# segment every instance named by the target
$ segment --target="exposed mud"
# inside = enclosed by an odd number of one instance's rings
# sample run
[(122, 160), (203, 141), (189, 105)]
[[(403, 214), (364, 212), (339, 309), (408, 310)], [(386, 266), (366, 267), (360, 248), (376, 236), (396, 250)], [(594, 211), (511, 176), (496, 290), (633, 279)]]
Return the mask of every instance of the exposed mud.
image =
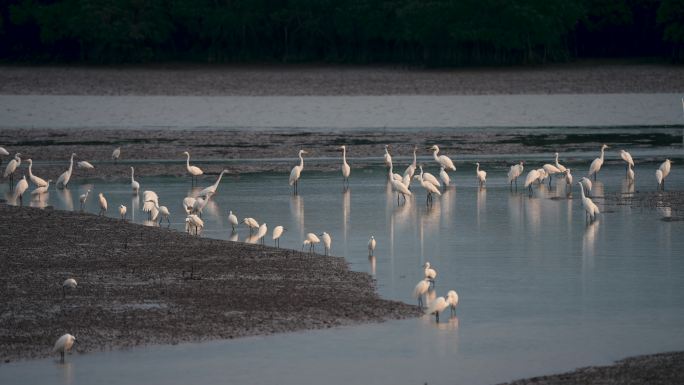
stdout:
[[(11, 207), (0, 203), (0, 267), (0, 362), (48, 356), (56, 339), (67, 331), (77, 337), (76, 352), (81, 353), (156, 343), (166, 344), (320, 328), (363, 322), (373, 322), (422, 315), (416, 306), (380, 299), (375, 291), (373, 279), (368, 274), (350, 271), (344, 259), (256, 245), (201, 238), (161, 228), (152, 228), (103, 217), (55, 210)], [(76, 278), (79, 286), (63, 295), (61, 283), (68, 278)]]

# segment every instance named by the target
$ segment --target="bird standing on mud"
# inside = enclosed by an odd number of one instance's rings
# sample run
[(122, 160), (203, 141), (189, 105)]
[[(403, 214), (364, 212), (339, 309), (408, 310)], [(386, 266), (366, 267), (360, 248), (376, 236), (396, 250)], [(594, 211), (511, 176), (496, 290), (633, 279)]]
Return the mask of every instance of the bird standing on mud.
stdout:
[(99, 193), (99, 200), (100, 210), (99, 214), (100, 216), (105, 214), (108, 206), (107, 201), (103, 194), (104, 193)]

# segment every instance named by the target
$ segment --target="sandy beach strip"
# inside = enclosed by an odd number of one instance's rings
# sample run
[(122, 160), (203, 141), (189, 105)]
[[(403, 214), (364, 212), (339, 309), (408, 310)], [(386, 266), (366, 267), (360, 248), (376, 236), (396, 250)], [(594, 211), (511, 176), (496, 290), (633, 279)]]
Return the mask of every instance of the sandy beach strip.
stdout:
[[(151, 344), (173, 344), (181, 342), (232, 338), (404, 318), (422, 314), (416, 306), (380, 299), (375, 291), (374, 282), (368, 274), (350, 271), (344, 259), (256, 245), (200, 238), (170, 230), (127, 223), (115, 219), (49, 209), (18, 208), (0, 204), (0, 245), (0, 263), (3, 267), (0, 286), (0, 362), (49, 356), (56, 338), (67, 332), (77, 336), (76, 352), (81, 353)], [(79, 282), (78, 289), (62, 293), (62, 281), (73, 277)]]

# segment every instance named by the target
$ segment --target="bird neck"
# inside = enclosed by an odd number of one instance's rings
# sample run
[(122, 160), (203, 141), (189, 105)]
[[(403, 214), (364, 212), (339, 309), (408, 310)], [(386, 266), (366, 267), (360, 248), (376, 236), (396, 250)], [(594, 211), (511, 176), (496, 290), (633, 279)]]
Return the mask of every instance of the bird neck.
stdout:
[(188, 168), (190, 167), (189, 162), (190, 156), (189, 152), (187, 155), (186, 153), (186, 164)]
[(604, 154), (605, 148), (602, 147), (601, 152), (600, 158), (603, 162), (604, 158)]
[(346, 148), (343, 148), (343, 163), (346, 163)]
[(132, 167), (131, 172), (131, 182), (134, 182), (134, 170)]
[(417, 151), (414, 147), (413, 154), (413, 160), (412, 165), (415, 169), (417, 161), (416, 151)]
[(300, 162), (300, 168), (303, 168), (304, 162), (302, 154), (300, 152), (299, 156)]

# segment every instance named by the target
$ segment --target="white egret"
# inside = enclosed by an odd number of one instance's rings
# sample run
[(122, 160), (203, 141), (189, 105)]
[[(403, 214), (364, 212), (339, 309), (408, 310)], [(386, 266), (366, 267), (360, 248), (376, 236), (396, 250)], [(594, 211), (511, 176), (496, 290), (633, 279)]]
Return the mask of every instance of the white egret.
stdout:
[(203, 197), (207, 199), (211, 198), (216, 192), (219, 185), (224, 174), (225, 173), (229, 171), (225, 169), (221, 171), (221, 172), (215, 183), (212, 185), (207, 187), (199, 192), (198, 196)]
[(247, 217), (242, 220), (242, 221), (249, 229), (250, 235), (252, 234), (253, 230), (253, 229), (257, 229), (259, 228), (259, 224), (254, 218), (250, 217)]
[(10, 188), (13, 187), (13, 177), (14, 173), (21, 163), (21, 159), (20, 157), (21, 153), (16, 153), (14, 158), (7, 164), (3, 177), (5, 178), (9, 177), (9, 180)]
[(561, 171), (559, 168), (552, 164), (544, 164), (542, 167), (545, 172), (546, 176), (548, 176), (549, 180), (549, 186), (551, 186), (551, 184), (552, 178), (554, 174), (561, 173)]
[(74, 278), (71, 278), (67, 279), (63, 282), (62, 287), (63, 297), (66, 297), (66, 292), (69, 288), (70, 289), (72, 290), (77, 288), (77, 282)]
[(134, 179), (134, 167), (130, 167), (131, 171), (131, 188), (134, 194), (137, 194), (139, 191), (140, 187), (140, 183)]
[(629, 166), (634, 167), (634, 162), (632, 157), (631, 154), (623, 149), (621, 149), (619, 154), (622, 159), (626, 162), (626, 173), (629, 173), (629, 168), (631, 167)]
[(432, 204), (433, 199), (432, 194), (437, 194), (435, 195), (441, 196), (441, 193), (437, 187), (431, 183), (427, 182), (426, 180), (422, 179), (420, 175), (416, 175), (415, 174), (414, 179), (418, 180), (421, 186), (426, 190), (427, 194), (426, 199), (426, 203), (428, 206)]
[(47, 192), (49, 188), (49, 184), (53, 181), (52, 180), (48, 180), (46, 185), (44, 186), (40, 186), (35, 189), (31, 192), (31, 195), (39, 195)]
[(586, 177), (582, 177), (579, 182), (580, 183), (583, 185), (585, 192), (585, 193), (587, 196), (591, 196), (592, 186), (593, 188), (592, 183), (590, 179)]
[(80, 208), (82, 212), (83, 210), (90, 192), (92, 191), (89, 188), (85, 193), (79, 196)]
[(384, 162), (385, 166), (389, 168), (390, 167), (393, 165), (391, 153), (390, 155), (389, 150), (389, 145), (384, 145), (384, 152), (385, 150), (384, 158)]
[(585, 211), (585, 217), (590, 219), (592, 222), (596, 219), (596, 215), (600, 213), (598, 207), (590, 198), (586, 197), (582, 183), (578, 182), (580, 186), (581, 190), (582, 203)]
[(273, 229), (273, 233), (272, 237), (274, 241), (274, 245), (279, 248), (279, 240), (285, 230), (283, 226), (277, 226)]
[(655, 176), (657, 181), (657, 185), (659, 189), (664, 190), (664, 183), (663, 174), (662, 170), (658, 169), (655, 172)]
[(346, 184), (347, 189), (348, 188), (349, 178), (351, 169), (346, 159), (346, 147), (347, 146), (343, 145), (338, 148), (343, 151), (342, 160), (342, 169), (341, 167), (343, 178), (343, 186)]
[(77, 167), (83, 169), (94, 169), (94, 167), (90, 162), (86, 161), (81, 161), (77, 162)]
[(539, 184), (543, 183), (543, 180), (550, 176), (549, 175), (544, 168), (539, 168), (541, 169), (537, 169), (538, 173), (538, 182)]
[(103, 215), (106, 213), (107, 209), (108, 206), (107, 201), (103, 194), (104, 193), (99, 193), (99, 200), (100, 210), (99, 215)]
[(229, 211), (228, 218), (230, 224), (231, 224), (233, 230), (234, 232), (236, 228), (239, 224), (237, 216), (231, 211)]
[(600, 157), (593, 160), (590, 166), (589, 172), (587, 176), (591, 177), (592, 173), (594, 176), (594, 180), (596, 180), (597, 176), (597, 174), (600, 170), (603, 164), (604, 160), (604, 155), (605, 149), (609, 148), (610, 147), (605, 144), (604, 143), (601, 147), (601, 152)]
[[(194, 197), (185, 197), (183, 200), (182, 204), (186, 214), (190, 214), (193, 212), (193, 208), (195, 204), (196, 200)], [(237, 222), (237, 217), (236, 220)]]
[(451, 315), (454, 316), (456, 312), (456, 308), (458, 304), (459, 300), (459, 296), (455, 290), (451, 290), (447, 293), (447, 297), (446, 300), (449, 306), (451, 311)]
[[(0, 156), (7, 156), (11, 154), (5, 149), (6, 148), (0, 146)], [(0, 167), (2, 163), (2, 158), (0, 158)]]
[(326, 232), (323, 232), (320, 236), (324, 246), (324, 253), (326, 256), (330, 254), (332, 240), (330, 235)]
[(310, 252), (314, 252), (315, 250), (315, 245), (321, 242), (317, 235), (313, 233), (307, 233), (306, 237), (304, 242), (310, 246)]
[(414, 145), (413, 152), (413, 160), (411, 164), (407, 167), (404, 173), (404, 176), (408, 176), (408, 180), (412, 179), (415, 173), (417, 166), (417, 155), (416, 155), (418, 147)]
[(423, 264), (424, 270), (424, 278), (429, 280), (432, 285), (434, 286), (436, 277), (437, 275), (437, 271), (431, 267), (431, 265), (429, 262), (425, 262), (424, 266)]
[(444, 297), (438, 297), (429, 304), (429, 306), (425, 312), (426, 315), (435, 314), (436, 320), (436, 322), (439, 322), (439, 313), (446, 309), (449, 305), (449, 304)]
[(415, 287), (413, 293), (413, 298), (416, 298), (418, 301), (418, 306), (422, 309), (424, 305), (423, 302), (423, 296), (428, 292), (430, 285), (430, 283), (428, 279), (421, 279)]
[(444, 167), (440, 167), (440, 172), (439, 174), (445, 190), (447, 189), (450, 183), (450, 178), (446, 171), (445, 171)]
[(152, 214), (158, 204), (159, 198), (155, 191), (148, 190), (143, 192), (143, 197), (142, 195), (143, 202), (143, 206), (142, 211), (148, 213), (148, 217), (150, 220), (154, 220)]
[(150, 200), (145, 202), (146, 203), (150, 203), (155, 206), (154, 207), (153, 214), (151, 220), (156, 221), (157, 216), (161, 213), (161, 217), (159, 222), (160, 226), (163, 219), (167, 219), (168, 224), (170, 225), (170, 213), (167, 207), (165, 206), (160, 206), (158, 202), (158, 200)]
[(480, 170), (480, 166), (479, 162), (476, 162), (476, 166), (477, 166), (476, 170), (476, 174), (479, 184), (480, 187), (484, 187), (482, 186), (485, 185), (486, 181), (486, 175), (487, 175), (486, 171), (482, 170)]
[(404, 199), (404, 203), (406, 200), (406, 195), (413, 196), (411, 192), (406, 185), (405, 185), (400, 181), (395, 180), (392, 176), (393, 172), (393, 166), (394, 165), (390, 164), (389, 173), (389, 180), (393, 191), (397, 192), (397, 202), (399, 206), (400, 194)]
[(524, 169), (524, 162), (520, 160), (520, 163), (511, 166), (507, 175), (508, 177), (508, 182), (512, 190), (513, 184), (514, 181), (517, 190), (517, 180), (522, 173)]
[(555, 154), (555, 167), (560, 171), (558, 172), (563, 173), (565, 172), (567, 168), (561, 164), (559, 162), (559, 154), (557, 151)]
[(266, 223), (262, 223), (259, 227), (256, 236), (257, 240), (260, 240), (263, 245), (264, 242), (264, 238), (268, 231), (268, 228)]
[(530, 171), (529, 171), (527, 175), (525, 180), (524, 187), (529, 189), (530, 195), (532, 192), (532, 185), (539, 177), (539, 171), (538, 169), (534, 169)]
[(193, 213), (198, 214), (201, 218), (203, 210), (207, 205), (209, 202), (209, 200), (205, 198), (201, 197), (197, 197), (194, 202), (192, 210)]
[(298, 181), (304, 166), (303, 154), (307, 154), (308, 152), (304, 150), (299, 150), (298, 155), (300, 160), (300, 164), (293, 167), (290, 174), (289, 181), (289, 185), (293, 187), (293, 194), (296, 195), (298, 194)]
[(375, 236), (371, 236), (369, 240), (368, 245), (369, 256), (373, 256), (374, 255), (374, 251), (376, 247), (376, 241), (374, 237)]
[(114, 149), (112, 153), (112, 158), (116, 164), (121, 154), (121, 147), (118, 147)]
[(61, 356), (61, 362), (64, 362), (65, 354), (71, 350), (76, 339), (77, 338), (70, 334), (64, 334), (57, 340), (54, 346), (53, 350), (53, 354), (59, 352)]
[(69, 167), (65, 172), (60, 175), (58, 179), (56, 184), (58, 188), (65, 188), (67, 187), (71, 177), (73, 169), (73, 161), (76, 154), (72, 152), (70, 159), (70, 163)]
[(628, 164), (627, 174), (627, 178), (630, 182), (634, 182), (635, 178), (635, 174), (634, 170), (633, 170), (631, 165)]
[(202, 229), (203, 231), (204, 224), (203, 220), (201, 218), (194, 214), (189, 214), (186, 218), (185, 220), (186, 224), (186, 231), (191, 234), (191, 228), (194, 227), (195, 229), (195, 235), (199, 235)]
[(119, 207), (119, 213), (122, 220), (125, 220), (126, 215), (127, 211), (127, 207), (125, 205), (121, 204)]
[(20, 181), (17, 184), (15, 188), (15, 196), (19, 199), (20, 203), (20, 205), (23, 205), (23, 195), (26, 191), (28, 188), (28, 183), (26, 179), (26, 178), (25, 174)]
[(566, 184), (570, 186), (572, 186), (573, 181), (573, 177), (571, 173), (571, 169), (570, 168), (566, 168), (565, 173)]
[(668, 176), (670, 172), (671, 168), (671, 163), (673, 163), (670, 159), (666, 159), (659, 167), (659, 169), (662, 173), (662, 183), (661, 181), (662, 188), (664, 191), (664, 186), (665, 180)]
[(456, 169), (452, 161), (448, 156), (444, 155), (438, 155), (438, 154), (440, 150), (438, 146), (437, 145), (434, 145), (428, 149), (433, 151), (433, 157), (437, 163), (438, 163), (448, 171), (455, 171)]
[(42, 187), (47, 186), (47, 182), (43, 179), (37, 176), (32, 173), (32, 159), (26, 159), (29, 164), (28, 170), (29, 174), (29, 178), (32, 183), (38, 187)]
[(431, 183), (437, 187), (441, 187), (441, 183), (438, 181), (436, 177), (430, 173), (426, 172), (423, 171), (423, 168), (422, 163), (419, 167), (421, 179), (425, 180), (427, 182)]
[(190, 155), (188, 151), (184, 151), (182, 155), (186, 155), (186, 168), (188, 172), (191, 176), (191, 184), (194, 185), (196, 178), (197, 177), (203, 175), (203, 171), (198, 167), (196, 166), (190, 165), (189, 161), (190, 159)]

